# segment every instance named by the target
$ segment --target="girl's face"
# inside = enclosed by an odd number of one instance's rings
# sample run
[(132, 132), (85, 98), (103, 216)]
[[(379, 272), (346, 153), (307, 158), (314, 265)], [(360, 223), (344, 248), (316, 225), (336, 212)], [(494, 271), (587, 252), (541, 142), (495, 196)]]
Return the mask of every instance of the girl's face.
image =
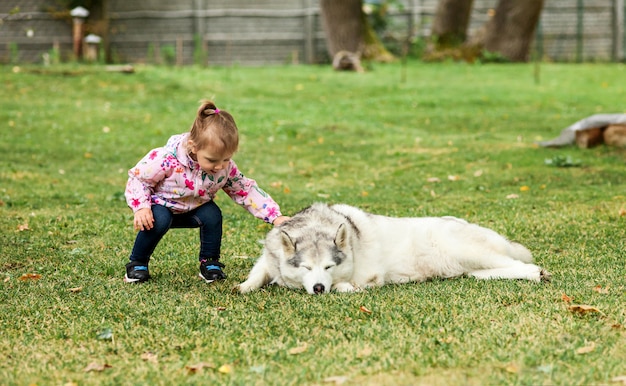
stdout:
[(208, 147), (203, 149), (197, 149), (193, 148), (192, 155), (195, 155), (196, 160), (203, 171), (207, 173), (215, 173), (219, 171), (227, 168), (233, 154), (231, 153), (225, 153), (221, 151)]

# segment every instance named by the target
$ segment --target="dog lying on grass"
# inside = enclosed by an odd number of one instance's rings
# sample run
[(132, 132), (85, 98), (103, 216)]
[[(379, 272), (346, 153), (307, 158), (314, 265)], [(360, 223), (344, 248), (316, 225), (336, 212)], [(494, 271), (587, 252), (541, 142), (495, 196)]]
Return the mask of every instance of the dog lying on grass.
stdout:
[(480, 279), (520, 279), (538, 282), (550, 280), (550, 273), (532, 263), (532, 256), (529, 250), (520, 244), (508, 240), (494, 231), (454, 217), (397, 218), (367, 213), (355, 207), (341, 204), (329, 206), (321, 203), (316, 203), (294, 215), (291, 219), (271, 230), (266, 236), (263, 253), (252, 269), (246, 281), (239, 285), (240, 293), (249, 293), (270, 283), (295, 289), (304, 289), (310, 294), (328, 293), (332, 290), (340, 292), (351, 292), (391, 283), (421, 282), (433, 278), (451, 278), (465, 275)]

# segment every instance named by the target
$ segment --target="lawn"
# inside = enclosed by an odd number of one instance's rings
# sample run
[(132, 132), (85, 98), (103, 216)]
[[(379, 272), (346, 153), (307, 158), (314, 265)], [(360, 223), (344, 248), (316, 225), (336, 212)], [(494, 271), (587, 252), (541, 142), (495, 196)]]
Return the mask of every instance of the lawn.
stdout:
[[(120, 384), (361, 385), (605, 384), (626, 379), (626, 150), (608, 147), (544, 149), (534, 143), (557, 136), (562, 128), (594, 113), (625, 113), (626, 67), (620, 64), (541, 64), (539, 71), (531, 64), (428, 64), (409, 62), (404, 75), (400, 64), (374, 65), (366, 74), (338, 73), (325, 66), (279, 66), (259, 68), (137, 67), (134, 74), (111, 73), (98, 66), (0, 67), (0, 332), (0, 385)], [(208, 97), (235, 116), (242, 138), (235, 160), (246, 175), (253, 178), (281, 204), (284, 214), (292, 214), (316, 201), (351, 204), (375, 213), (394, 216), (456, 216), (486, 226), (528, 246), (538, 264), (553, 273), (552, 283), (542, 284), (518, 281), (479, 281), (468, 278), (386, 286), (358, 293), (315, 296), (274, 286), (245, 296), (232, 291), (247, 275), (262, 247), (258, 242), (270, 228), (234, 204), (222, 193), (217, 200), (224, 214), (223, 260), (229, 280), (209, 285), (197, 279), (197, 230), (171, 230), (156, 250), (151, 265), (152, 281), (139, 285), (123, 284), (124, 267), (133, 244), (132, 213), (123, 198), (127, 170), (152, 148), (163, 145), (172, 134), (188, 131), (200, 100)], [(545, 161), (570, 156), (579, 166), (555, 167)]]

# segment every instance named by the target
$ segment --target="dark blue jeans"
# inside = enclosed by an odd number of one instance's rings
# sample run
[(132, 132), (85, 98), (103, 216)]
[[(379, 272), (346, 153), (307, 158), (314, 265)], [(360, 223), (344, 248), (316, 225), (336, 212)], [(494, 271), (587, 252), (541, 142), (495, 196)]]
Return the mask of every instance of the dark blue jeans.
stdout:
[(174, 214), (167, 208), (161, 205), (152, 205), (152, 211), (154, 219), (154, 224), (153, 228), (149, 230), (139, 231), (136, 237), (133, 249), (130, 256), (130, 260), (148, 263), (153, 252), (160, 241), (170, 228), (200, 228), (200, 243), (199, 260), (219, 260), (220, 255), (222, 232), (222, 214), (220, 208), (212, 201), (211, 201), (187, 213)]

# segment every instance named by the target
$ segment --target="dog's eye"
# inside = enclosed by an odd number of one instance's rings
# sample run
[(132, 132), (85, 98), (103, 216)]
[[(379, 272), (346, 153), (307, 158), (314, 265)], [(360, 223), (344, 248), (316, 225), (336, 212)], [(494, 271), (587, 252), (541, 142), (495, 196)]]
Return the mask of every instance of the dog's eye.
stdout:
[(304, 268), (310, 271), (311, 269), (312, 271), (312, 268), (308, 266), (304, 265), (299, 266), (303, 268)]
[(324, 268), (326, 270), (327, 270), (334, 267), (336, 265), (329, 265)]

